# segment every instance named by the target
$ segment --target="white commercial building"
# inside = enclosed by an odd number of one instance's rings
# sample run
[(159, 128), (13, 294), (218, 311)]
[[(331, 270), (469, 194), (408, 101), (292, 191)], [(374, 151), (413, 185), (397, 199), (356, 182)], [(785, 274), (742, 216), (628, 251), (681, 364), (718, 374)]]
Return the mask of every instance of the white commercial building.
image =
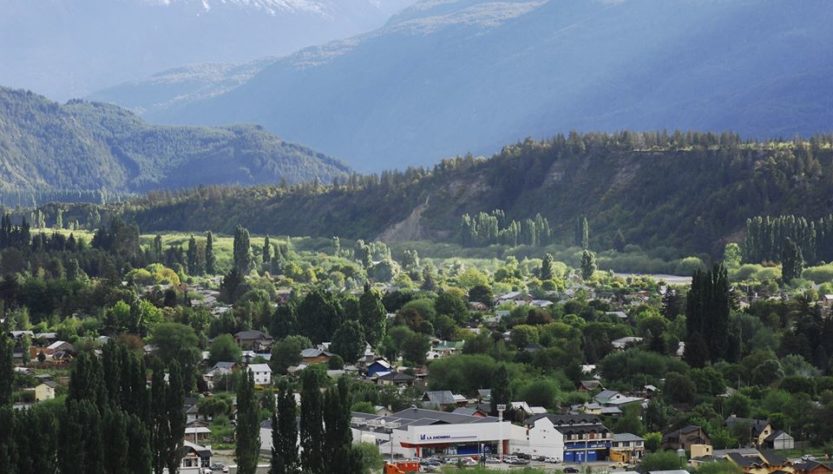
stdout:
[(473, 416), (416, 408), (409, 408), (388, 416), (378, 416), (361, 413), (353, 413), (352, 424), (354, 439), (367, 441), (373, 437), (384, 454), (392, 452), (394, 456), (405, 458), (420, 458), (438, 454), (449, 456), (462, 456), (498, 454), (500, 441), (503, 440), (503, 452), (509, 455), (513, 432), (526, 431), (520, 427), (513, 427), (509, 421), (500, 422), (496, 417)]

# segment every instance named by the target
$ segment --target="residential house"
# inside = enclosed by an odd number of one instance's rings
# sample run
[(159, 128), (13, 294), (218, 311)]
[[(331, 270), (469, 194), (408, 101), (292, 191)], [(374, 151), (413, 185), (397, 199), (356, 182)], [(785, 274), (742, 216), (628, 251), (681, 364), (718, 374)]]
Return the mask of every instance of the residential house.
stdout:
[(461, 395), (454, 394), (450, 391), (426, 391), (421, 400), (424, 408), (433, 408), (439, 410), (443, 410), (449, 408), (463, 406), (467, 404), (466, 398)]
[(180, 465), (181, 468), (210, 468), (212, 452), (210, 448), (193, 443), (188, 441), (184, 441), (182, 449), (182, 459)]
[(377, 374), (374, 381), (379, 385), (412, 386), (416, 378), (408, 374), (394, 371), (388, 372)]
[(209, 390), (214, 390), (215, 382), (221, 378), (230, 376), (237, 367), (236, 362), (217, 362), (216, 364), (203, 374), (203, 378)]
[(642, 437), (629, 433), (618, 433), (613, 435), (610, 450), (610, 460), (625, 463), (636, 463), (641, 459), (645, 452), (644, 440)]
[(590, 380), (584, 380), (580, 381), (578, 388), (578, 392), (593, 392), (600, 389), (604, 389), (604, 388), (599, 380), (592, 379)]
[(36, 401), (40, 401), (51, 400), (55, 398), (55, 390), (57, 386), (56, 382), (50, 381), (46, 381), (34, 387), (34, 397)]
[(252, 364), (247, 367), (247, 370), (253, 374), (254, 382), (256, 386), (266, 386), (271, 385), (272, 381), (272, 372), (271, 367), (267, 364)]
[(611, 316), (618, 319), (623, 321), (628, 319), (628, 315), (623, 311), (609, 311), (605, 313), (607, 316)]
[(631, 336), (627, 337), (624, 337), (611, 341), (611, 344), (615, 350), (624, 350), (631, 346), (637, 345), (644, 340), (640, 337)]
[(792, 436), (782, 430), (776, 430), (765, 439), (762, 447), (765, 449), (774, 450), (791, 450), (795, 448), (795, 441)]
[(833, 474), (833, 463), (808, 460), (793, 464), (793, 467), (795, 474)]
[(510, 402), (509, 407), (516, 415), (516, 419), (526, 419), (531, 416), (536, 415), (542, 414), (546, 414), (547, 412), (546, 408), (538, 406), (532, 406), (528, 405), (526, 401), (513, 401), (515, 402)]
[(644, 402), (644, 399), (640, 397), (627, 396), (619, 392), (610, 390), (603, 390), (594, 397), (594, 401), (603, 406), (608, 406), (623, 407), (623, 406), (635, 403), (640, 403)]
[(211, 435), (211, 431), (208, 427), (202, 426), (189, 426), (185, 428), (184, 436), (184, 440), (198, 445), (203, 445), (210, 440)]
[(432, 346), (431, 352), (435, 352), (439, 358), (450, 356), (462, 351), (464, 341), (440, 341)]
[(378, 373), (383, 373), (391, 371), (391, 364), (385, 359), (380, 358), (377, 359), (367, 366), (367, 376), (372, 377)]
[(453, 414), (457, 414), (469, 416), (480, 417), (484, 418), (489, 416), (488, 412), (477, 407), (458, 407), (452, 411)]
[(725, 423), (728, 429), (734, 433), (738, 434), (743, 431), (747, 438), (738, 440), (748, 445), (761, 448), (766, 448), (766, 440), (772, 435), (774, 431), (770, 423), (766, 420), (754, 419), (737, 417), (734, 413), (726, 419)]
[(769, 451), (747, 450), (739, 449), (737, 450), (720, 450), (715, 452), (713, 457), (717, 459), (724, 459), (738, 466), (747, 474), (773, 474), (777, 472), (794, 472), (792, 465), (786, 458)]
[(679, 429), (664, 434), (662, 440), (662, 448), (666, 450), (675, 450), (682, 449), (687, 451), (691, 450), (692, 445), (711, 445), (710, 439), (703, 429), (699, 426), (693, 425), (689, 425)]
[(302, 364), (307, 366), (316, 364), (327, 363), (334, 355), (320, 346), (315, 348), (308, 348), (301, 351)]
[(270, 336), (258, 330), (248, 330), (246, 331), (240, 331), (234, 335), (235, 340), (240, 347), (245, 350), (264, 351), (270, 350), (274, 339)]

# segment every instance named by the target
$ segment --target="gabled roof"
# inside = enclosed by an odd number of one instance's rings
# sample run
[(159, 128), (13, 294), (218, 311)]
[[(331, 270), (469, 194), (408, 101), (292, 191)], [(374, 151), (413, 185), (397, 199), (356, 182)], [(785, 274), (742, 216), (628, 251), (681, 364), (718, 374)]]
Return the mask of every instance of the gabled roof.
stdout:
[(314, 358), (322, 356), (331, 357), (333, 356), (333, 354), (322, 349), (316, 348), (309, 348), (301, 350), (301, 358)]
[(452, 391), (426, 391), (422, 398), (423, 402), (428, 402), (442, 405), (455, 404), (456, 400)]
[(635, 442), (644, 441), (644, 438), (630, 433), (617, 433), (613, 435), (613, 441), (620, 442)]
[(557, 414), (536, 414), (526, 419), (525, 424), (529, 426), (533, 425), (538, 420), (542, 418), (547, 418), (555, 427), (564, 426), (597, 425), (601, 423), (600, 419), (595, 415), (583, 414), (569, 414), (565, 415)]
[(377, 380), (391, 381), (395, 383), (404, 383), (412, 381), (416, 378), (405, 373), (393, 372), (388, 372), (378, 376)]
[(235, 338), (242, 340), (252, 340), (273, 339), (269, 335), (257, 330), (247, 330), (245, 331), (241, 331), (235, 334)]
[(780, 437), (785, 436), (789, 438), (792, 438), (792, 436), (782, 430), (777, 430), (772, 433), (766, 438), (766, 441), (773, 441)]
[(265, 372), (272, 373), (271, 367), (267, 364), (250, 364), (247, 369), (253, 372), (261, 373)]

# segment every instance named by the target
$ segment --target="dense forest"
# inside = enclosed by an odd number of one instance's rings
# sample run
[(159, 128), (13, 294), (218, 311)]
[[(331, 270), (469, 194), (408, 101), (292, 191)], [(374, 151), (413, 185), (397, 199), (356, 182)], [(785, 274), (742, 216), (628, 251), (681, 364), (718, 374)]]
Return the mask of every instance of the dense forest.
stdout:
[[(568, 134), (540, 142), (531, 140), (506, 147), (488, 160), (469, 156), (446, 160), (431, 169), (416, 168), (373, 175), (353, 175), (326, 186), (320, 183), (246, 188), (207, 186), (179, 192), (155, 192), (125, 204), (118, 204), (97, 210), (103, 214), (118, 213), (147, 230), (210, 230), (231, 233), (238, 222), (258, 234), (329, 236), (397, 241), (425, 240), (468, 241), (475, 221), (487, 219), (494, 210), (508, 229), (515, 220), (518, 228), (501, 235), (521, 244), (534, 243), (533, 236), (521, 238), (524, 223), (538, 222), (548, 241), (577, 245), (576, 225), (585, 215), (593, 235), (588, 235), (587, 247), (603, 249), (636, 245), (646, 248), (672, 247), (685, 254), (721, 255), (725, 242), (742, 238), (747, 219), (757, 216), (797, 214), (813, 220), (828, 214), (833, 198), (833, 136), (815, 137), (809, 140), (749, 142), (731, 134), (621, 132), (617, 134)], [(500, 227), (494, 237), (479, 236), (470, 243), (480, 245), (501, 243)], [(66, 210), (83, 224), (89, 207)], [(466, 213), (470, 216), (469, 236), (463, 234)]]
[(0, 182), (0, 196), (7, 205), (15, 205), (14, 198), (28, 205), (40, 198), (60, 197), (64, 200), (90, 202), (89, 194), (141, 192), (153, 189), (180, 188), (206, 184), (246, 185), (319, 180), (327, 182), (348, 172), (348, 168), (335, 160), (304, 147), (288, 143), (256, 126), (239, 126), (223, 128), (154, 126), (144, 122), (134, 114), (114, 106), (75, 100), (62, 105), (29, 92), (0, 88), (0, 171), (4, 179)]

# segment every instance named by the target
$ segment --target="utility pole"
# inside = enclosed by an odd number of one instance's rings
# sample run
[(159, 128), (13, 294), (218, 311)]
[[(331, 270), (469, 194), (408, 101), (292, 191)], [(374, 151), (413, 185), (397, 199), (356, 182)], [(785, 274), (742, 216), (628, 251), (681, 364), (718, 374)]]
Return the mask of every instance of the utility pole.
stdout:
[(500, 462), (503, 463), (503, 454), (504, 456), (503, 447), (503, 414), (506, 409), (506, 404), (498, 404), (497, 408), (499, 416), (499, 433), (500, 431), (499, 440), (498, 450), (499, 458)]

